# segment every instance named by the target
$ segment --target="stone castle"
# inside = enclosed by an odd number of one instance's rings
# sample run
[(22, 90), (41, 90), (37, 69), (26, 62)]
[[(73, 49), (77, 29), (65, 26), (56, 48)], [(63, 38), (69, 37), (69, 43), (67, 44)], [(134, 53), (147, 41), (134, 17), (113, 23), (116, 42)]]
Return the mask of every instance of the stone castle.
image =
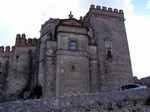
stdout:
[(5, 96), (4, 100), (11, 99), (11, 98), (16, 100), (20, 98), (24, 99), (33, 98), (48, 98), (64, 96), (77, 95), (89, 93), (98, 93), (102, 92), (111, 91), (117, 87), (121, 85), (126, 84), (133, 83), (133, 78), (130, 57), (125, 26), (124, 21), (125, 21), (124, 16), (123, 10), (109, 8), (91, 5), (89, 10), (86, 15), (78, 20), (74, 18), (70, 12), (68, 19), (53, 19), (51, 18), (47, 21), (41, 26), (41, 31), (40, 38), (36, 39), (37, 38), (31, 39), (32, 38), (26, 39), (26, 34), (17, 34), (15, 46), (14, 45), (11, 49), (8, 45), (5, 49), (2, 45), (0, 48), (0, 95), (4, 97)]

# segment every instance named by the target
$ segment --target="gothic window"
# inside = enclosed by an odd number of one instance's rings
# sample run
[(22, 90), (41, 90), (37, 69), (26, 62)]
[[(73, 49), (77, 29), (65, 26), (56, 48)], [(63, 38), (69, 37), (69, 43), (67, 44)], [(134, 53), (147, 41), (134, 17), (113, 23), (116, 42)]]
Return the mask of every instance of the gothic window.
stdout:
[(69, 44), (69, 49), (72, 50), (77, 50), (77, 41), (71, 40)]

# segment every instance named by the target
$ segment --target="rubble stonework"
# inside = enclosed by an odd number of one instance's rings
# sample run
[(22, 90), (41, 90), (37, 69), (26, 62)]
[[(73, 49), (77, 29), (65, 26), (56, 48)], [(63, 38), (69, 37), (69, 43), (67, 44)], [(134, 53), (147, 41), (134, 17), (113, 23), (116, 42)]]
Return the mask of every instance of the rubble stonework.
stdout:
[(91, 112), (149, 112), (150, 110), (150, 89), (142, 89), (140, 90), (136, 90), (117, 92), (109, 92), (93, 94), (79, 95), (68, 97), (67, 96), (63, 97), (46, 99), (38, 99), (22, 101), (16, 101), (12, 102), (0, 103), (0, 112), (28, 112), (26, 111), (35, 112), (88, 112), (86, 111)]
[[(25, 34), (17, 34), (15, 46), (14, 45), (11, 49), (8, 45), (5, 49), (2, 45), (0, 48), (0, 81), (1, 79), (0, 86), (1, 86), (0, 93), (2, 95), (1, 102), (6, 101), (22, 99), (44, 98), (48, 98), (64, 96), (81, 95), (81, 94), (105, 92), (114, 90), (118, 86), (126, 84), (133, 83), (133, 78), (130, 57), (128, 45), (126, 32), (124, 22), (124, 14), (122, 10), (114, 9), (110, 8), (91, 5), (91, 6), (88, 12), (84, 17), (79, 20), (75, 19), (71, 14), (69, 19), (53, 19), (51, 18), (42, 25), (40, 33), (41, 33), (40, 38), (36, 39), (37, 38), (31, 39), (32, 38), (27, 39)], [(14, 95), (14, 97), (10, 97), (10, 95)]]

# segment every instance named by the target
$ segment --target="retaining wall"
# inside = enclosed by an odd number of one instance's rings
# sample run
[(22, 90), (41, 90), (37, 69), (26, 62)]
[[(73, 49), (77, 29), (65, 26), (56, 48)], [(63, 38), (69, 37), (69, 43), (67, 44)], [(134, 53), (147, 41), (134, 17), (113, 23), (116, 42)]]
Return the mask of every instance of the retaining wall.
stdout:
[(81, 95), (75, 96), (65, 97), (46, 99), (39, 99), (22, 101), (18, 101), (10, 102), (0, 103), (0, 112), (45, 112), (56, 112), (60, 111), (65, 112), (73, 112), (71, 111), (78, 112), (85, 112), (83, 111), (97, 112), (101, 111), (110, 112), (110, 111), (114, 112), (119, 111), (117, 112), (127, 111), (150, 112), (150, 103), (149, 98), (150, 94), (150, 90), (149, 88), (147, 89), (135, 90), (129, 91), (115, 92), (111, 92), (92, 94)]

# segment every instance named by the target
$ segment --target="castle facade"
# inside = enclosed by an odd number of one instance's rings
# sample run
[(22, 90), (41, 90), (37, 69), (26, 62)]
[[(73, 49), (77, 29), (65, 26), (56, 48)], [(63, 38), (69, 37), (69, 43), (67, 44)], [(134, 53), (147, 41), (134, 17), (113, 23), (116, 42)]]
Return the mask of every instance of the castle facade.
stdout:
[(53, 19), (51, 18), (47, 21), (41, 26), (41, 33), (40, 38), (36, 39), (37, 38), (31, 39), (32, 38), (26, 39), (26, 34), (17, 34), (15, 46), (14, 45), (11, 49), (8, 45), (5, 49), (2, 45), (0, 48), (0, 92), (1, 96), (8, 95), (18, 95), (14, 98), (21, 98), (25, 99), (30, 97), (35, 98), (47, 98), (63, 96), (77, 95), (91, 93), (96, 93), (110, 91), (114, 90), (118, 86), (125, 84), (133, 83), (133, 79), (130, 56), (129, 51), (126, 32), (124, 21), (125, 21), (124, 16), (123, 10), (109, 8), (91, 5), (90, 9), (85, 16), (80, 18), (79, 20), (75, 19), (71, 13), (70, 14), (68, 19)]

